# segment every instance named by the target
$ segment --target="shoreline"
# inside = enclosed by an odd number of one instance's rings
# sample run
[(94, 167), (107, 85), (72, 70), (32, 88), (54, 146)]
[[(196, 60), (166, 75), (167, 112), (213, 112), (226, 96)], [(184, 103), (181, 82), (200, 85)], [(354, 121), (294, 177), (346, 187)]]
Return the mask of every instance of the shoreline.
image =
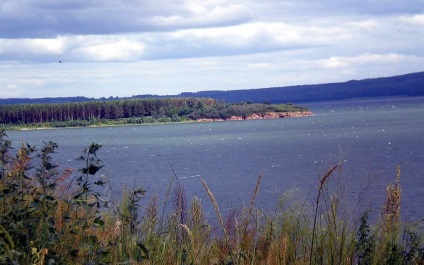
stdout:
[(296, 111), (292, 112), (274, 112), (258, 113), (254, 113), (248, 116), (232, 116), (226, 119), (217, 119), (203, 118), (195, 120), (194, 122), (214, 122), (231, 121), (252, 120), (276, 119), (281, 118), (294, 118), (311, 116), (313, 115), (311, 111)]

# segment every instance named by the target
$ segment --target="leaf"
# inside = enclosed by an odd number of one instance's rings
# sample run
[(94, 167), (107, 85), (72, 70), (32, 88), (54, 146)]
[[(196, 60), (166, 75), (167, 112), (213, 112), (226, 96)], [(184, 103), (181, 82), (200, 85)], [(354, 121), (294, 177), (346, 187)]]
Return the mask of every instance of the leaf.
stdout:
[(140, 188), (136, 189), (133, 193), (135, 195), (144, 195), (146, 191), (144, 189)]
[(50, 170), (55, 168), (59, 166), (56, 164), (47, 163), (45, 167), (47, 169), (45, 170)]
[(88, 168), (83, 168), (82, 170), (83, 174), (87, 174), (87, 173), (91, 175), (95, 175), (100, 169), (104, 167), (102, 164), (102, 166), (98, 166), (94, 165), (91, 164)]
[(90, 154), (94, 154), (95, 156), (96, 151), (97, 151), (103, 146), (101, 145), (96, 143), (92, 143), (89, 148), (89, 150), (88, 150)]
[(147, 248), (141, 241), (137, 241), (136, 243), (138, 247), (139, 246), (144, 253), (146, 255), (141, 257), (144, 258), (148, 260), (150, 260), (149, 254), (149, 250)]
[(101, 180), (98, 181), (94, 182), (95, 185), (99, 185), (101, 186), (107, 183)]
[(104, 228), (104, 226), (105, 222), (102, 220), (100, 216), (98, 217), (94, 220), (94, 225), (99, 228)]

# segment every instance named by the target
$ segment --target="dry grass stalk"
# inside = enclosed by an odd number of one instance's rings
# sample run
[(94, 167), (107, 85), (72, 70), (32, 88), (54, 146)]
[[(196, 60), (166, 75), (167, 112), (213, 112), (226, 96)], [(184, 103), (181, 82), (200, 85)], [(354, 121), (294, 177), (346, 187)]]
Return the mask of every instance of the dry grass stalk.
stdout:
[(316, 226), (317, 218), (318, 214), (319, 202), (321, 196), (321, 192), (326, 181), (330, 176), (340, 165), (341, 164), (336, 164), (325, 173), (320, 180), (320, 181), (317, 198), (316, 199), (315, 211), (313, 227), (311, 244), (310, 255), (309, 260), (310, 258), (310, 264), (312, 264), (313, 260), (314, 243)]
[(221, 228), (224, 234), (225, 240), (228, 245), (228, 237), (227, 233), (222, 216), (220, 211), (216, 200), (214, 196), (204, 180), (202, 179), (201, 178), (202, 183), (205, 188), (212, 203), (214, 207), (214, 209), (220, 223)]
[[(320, 192), (322, 190), (323, 186), (325, 183), (325, 182), (330, 175), (335, 171), (340, 164), (336, 164), (325, 173), (320, 180), (319, 191)], [(316, 199), (319, 200), (319, 198)]]
[(389, 184), (387, 187), (386, 198), (385, 203), (383, 207), (383, 218), (385, 222), (385, 228), (389, 231), (397, 227), (400, 222), (400, 209), (401, 189), (399, 184), (400, 176), (400, 167), (397, 167), (397, 173), (396, 180), (395, 184)]
[(56, 191), (59, 198), (63, 198), (65, 195), (69, 195), (69, 190), (71, 186), (72, 182), (68, 183), (67, 182), (68, 180), (72, 175), (75, 170), (72, 168), (66, 168), (62, 173), (55, 181), (55, 182), (58, 186), (57, 190)]
[(17, 158), (13, 161), (9, 172), (7, 176), (11, 178), (15, 178), (19, 176), (23, 176), (28, 168), (28, 166), (31, 160), (31, 158), (28, 153), (24, 146), (22, 142), (22, 147), (18, 150), (17, 154)]
[(287, 250), (288, 240), (286, 236), (284, 236), (280, 239), (274, 240), (272, 241), (267, 254), (266, 260), (266, 264), (287, 264)]
[(246, 234), (247, 229), (249, 222), (250, 216), (252, 212), (254, 204), (259, 188), (262, 177), (262, 175), (260, 175), (256, 184), (254, 192), (252, 198), (251, 203), (249, 208), (248, 213), (244, 221), (243, 227), (244, 229), (243, 234)]
[(157, 196), (153, 196), (150, 200), (148, 206), (146, 210), (145, 216), (146, 218), (144, 219), (151, 221), (149, 222), (150, 226), (150, 230), (154, 231), (154, 227), (155, 228), (159, 217), (158, 216), (158, 211), (157, 213), (158, 207), (158, 198)]
[(193, 233), (190, 230), (186, 224), (180, 224), (180, 225), (185, 231), (189, 236), (192, 246), (194, 243)]
[(195, 197), (193, 197), (191, 205), (190, 213), (191, 217), (191, 224), (194, 228), (199, 227), (205, 224), (205, 216), (202, 207), (201, 201), (199, 198)]
[(176, 181), (176, 185), (173, 198), (173, 202), (176, 213), (179, 219), (178, 222), (181, 224), (185, 224), (186, 222), (187, 205), (186, 200), (186, 195), (184, 190), (179, 181), (177, 176), (175, 174)]
[(203, 262), (199, 259), (204, 256), (207, 251), (205, 248), (208, 242), (209, 232), (209, 227), (206, 222), (204, 213), (202, 207), (202, 202), (198, 197), (193, 197), (191, 204), (189, 224), (192, 230), (189, 230), (189, 226), (183, 227), (186, 231), (191, 239), (191, 243), (190, 252), (192, 256), (192, 260), (195, 260), (194, 264), (200, 264)]
[(115, 225), (113, 227), (111, 236), (112, 238), (110, 239), (114, 242), (118, 239), (122, 232), (121, 229), (122, 231), (122, 222), (120, 220), (116, 220)]

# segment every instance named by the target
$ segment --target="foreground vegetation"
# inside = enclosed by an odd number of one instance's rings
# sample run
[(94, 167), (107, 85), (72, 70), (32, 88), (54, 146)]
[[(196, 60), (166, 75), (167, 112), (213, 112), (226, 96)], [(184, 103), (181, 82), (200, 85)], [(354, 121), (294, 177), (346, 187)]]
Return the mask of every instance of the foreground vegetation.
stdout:
[(237, 104), (227, 104), (223, 102), (208, 98), (162, 98), (160, 99), (134, 99), (103, 101), (97, 101), (66, 103), (48, 104), (28, 104), (0, 105), (0, 125), (5, 128), (34, 127), (63, 127), (113, 125), (138, 124), (162, 122), (172, 122), (191, 121), (201, 119), (226, 119), (233, 116), (248, 116), (255, 113), (305, 111), (306, 109), (302, 107), (289, 104), (272, 105), (267, 102), (260, 104), (251, 103), (250, 101)]
[(202, 208), (203, 202), (195, 197), (188, 201), (177, 177), (171, 181), (164, 199), (154, 197), (148, 201), (143, 200), (145, 191), (141, 188), (129, 189), (124, 187), (121, 202), (112, 202), (103, 192), (106, 182), (98, 173), (103, 166), (96, 152), (102, 147), (94, 143), (87, 147), (81, 156), (81, 168), (77, 170), (69, 169), (59, 172), (51, 157), (58, 147), (56, 143), (48, 142), (38, 149), (25, 143), (12, 155), (12, 147), (5, 132), (0, 131), (0, 264), (7, 264), (423, 264), (424, 254), (422, 232), (416, 224), (402, 224), (400, 218), (401, 189), (399, 185), (400, 169), (398, 169), (395, 183), (388, 185), (386, 199), (379, 219), (370, 224), (367, 212), (362, 213), (357, 220), (345, 209), (337, 194), (328, 189), (328, 184), (340, 168), (339, 164), (334, 165), (319, 180), (315, 192), (300, 202), (284, 195), (276, 207), (275, 213), (268, 215), (255, 206), (255, 198), (260, 191), (261, 176), (253, 190), (250, 204), (225, 216), (221, 212), (218, 203), (205, 181), (201, 180), (216, 213), (216, 221), (206, 219)]

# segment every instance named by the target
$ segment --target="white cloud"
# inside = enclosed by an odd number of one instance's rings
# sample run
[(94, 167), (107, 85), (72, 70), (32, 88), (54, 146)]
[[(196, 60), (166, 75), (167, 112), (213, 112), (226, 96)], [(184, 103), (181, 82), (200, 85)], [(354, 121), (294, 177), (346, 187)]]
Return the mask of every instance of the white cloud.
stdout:
[(8, 56), (14, 56), (21, 57), (25, 58), (27, 56), (53, 54), (60, 54), (64, 52), (65, 48), (65, 44), (66, 40), (60, 37), (55, 39), (0, 39), (0, 56), (4, 55), (7, 59)]
[(65, 44), (65, 39), (60, 37), (59, 38), (53, 39), (37, 39), (27, 40), (28, 45), (32, 51), (40, 51), (40, 53), (56, 54), (60, 54), (64, 52)]
[(0, 78), (0, 86), (1, 84), (4, 89), (0, 89), (0, 98), (13, 97), (19, 97), (21, 96), (23, 91), (14, 83), (6, 83), (2, 85), (2, 81)]
[[(254, 22), (234, 26), (202, 29), (204, 28), (181, 30), (163, 36), (157, 35), (159, 38), (150, 43), (146, 40), (147, 47), (146, 52), (147, 58), (150, 54), (161, 53), (156, 58), (161, 56), (169, 56), (169, 53), (180, 54), (180, 57), (213, 56), (239, 54), (248, 54), (272, 52), (280, 50), (301, 49), (319, 46), (332, 46), (336, 43), (348, 40), (352, 37), (350, 33), (345, 31), (345, 29), (337, 26), (329, 27), (296, 25), (280, 22)], [(156, 51), (153, 49), (157, 43), (167, 43), (167, 53), (163, 53), (163, 49)], [(191, 48), (185, 52), (186, 47)]]
[[(142, 53), (144, 48), (143, 44), (126, 36), (60, 36), (54, 39), (0, 39), (0, 57), (10, 60), (12, 58), (16, 59), (20, 58), (28, 60), (35, 60), (52, 61), (52, 57), (56, 59), (65, 59), (68, 61), (109, 61), (132, 60), (137, 60)], [(38, 57), (40, 59), (33, 59)]]
[(107, 41), (100, 39), (84, 45), (84, 46), (73, 51), (73, 53), (80, 56), (83, 60), (100, 61), (109, 61), (134, 60), (138, 60), (138, 59), (144, 48), (142, 44), (125, 39), (111, 40)]
[(322, 66), (324, 68), (333, 68), (337, 69), (348, 68), (354, 68), (362, 66), (372, 65), (376, 66), (377, 65), (396, 64), (413, 62), (417, 62), (423, 59), (415, 56), (411, 56), (391, 53), (392, 54), (362, 54), (357, 56), (351, 57), (332, 57), (318, 61)]
[(239, 5), (208, 5), (202, 2), (195, 3), (190, 3), (186, 4), (187, 12), (178, 13), (176, 14), (158, 15), (150, 17), (147, 21), (156, 27), (171, 28), (192, 28), (220, 26), (236, 23), (241, 20), (248, 20), (251, 16), (250, 12), (245, 6)]
[(417, 14), (419, 15), (415, 15), (409, 18), (410, 19), (412, 23), (416, 24), (418, 26), (424, 26), (424, 14)]

